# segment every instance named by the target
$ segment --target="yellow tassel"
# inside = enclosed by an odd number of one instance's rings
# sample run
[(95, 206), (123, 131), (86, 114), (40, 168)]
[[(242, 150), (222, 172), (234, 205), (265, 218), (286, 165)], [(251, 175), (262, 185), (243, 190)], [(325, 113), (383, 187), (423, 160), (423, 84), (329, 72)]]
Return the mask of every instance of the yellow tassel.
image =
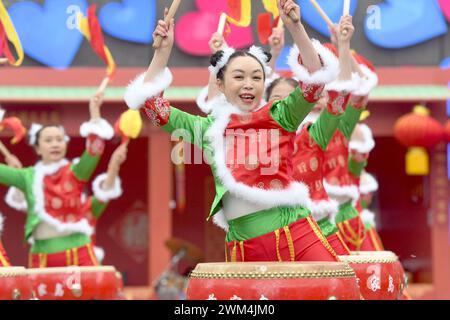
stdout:
[(121, 116), (120, 115), (119, 127), (122, 133), (127, 137), (132, 138), (134, 139), (138, 137), (142, 129), (142, 119), (139, 111), (130, 109), (124, 112), (123, 112)]
[(409, 175), (429, 175), (429, 157), (427, 152), (425, 148), (419, 147), (412, 147), (407, 150), (405, 161), (406, 159), (406, 173)]
[(236, 242), (234, 242), (234, 244), (231, 255), (231, 262), (236, 262)]

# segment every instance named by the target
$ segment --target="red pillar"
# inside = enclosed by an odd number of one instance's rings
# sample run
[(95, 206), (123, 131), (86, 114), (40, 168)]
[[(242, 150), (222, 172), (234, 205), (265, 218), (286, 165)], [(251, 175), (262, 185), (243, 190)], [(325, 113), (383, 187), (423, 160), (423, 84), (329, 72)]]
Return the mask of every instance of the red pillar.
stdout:
[(448, 221), (448, 196), (449, 194), (447, 174), (447, 167), (446, 144), (441, 142), (431, 154), (430, 169), (430, 186), (432, 218), (431, 238), (432, 250), (432, 267), (434, 294), (434, 299), (450, 299), (450, 255)]
[(155, 279), (159, 277), (169, 262), (171, 256), (169, 251), (165, 246), (164, 242), (172, 236), (172, 218), (169, 203), (171, 199), (172, 182), (170, 153), (171, 147), (169, 135), (161, 130), (155, 129), (150, 129), (149, 140), (149, 153), (148, 157), (149, 163), (148, 177), (149, 185), (148, 191), (149, 217), (149, 266), (148, 273), (149, 285), (151, 285)]

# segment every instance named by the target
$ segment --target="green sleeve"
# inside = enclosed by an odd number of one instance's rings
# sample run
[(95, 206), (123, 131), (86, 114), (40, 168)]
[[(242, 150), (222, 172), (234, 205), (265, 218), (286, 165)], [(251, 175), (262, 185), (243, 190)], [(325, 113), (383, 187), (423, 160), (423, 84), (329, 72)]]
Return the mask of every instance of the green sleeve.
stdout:
[(21, 169), (13, 168), (3, 164), (0, 164), (0, 184), (2, 184), (8, 186), (13, 186), (21, 190), (22, 191), (24, 191), (26, 186), (25, 177), (25, 169)]
[(107, 202), (103, 202), (99, 201), (96, 197), (92, 197), (91, 203), (91, 207), (93, 216), (97, 219), (103, 214), (107, 207), (109, 203), (109, 201)]
[(309, 128), (309, 134), (320, 147), (324, 151), (325, 151), (335, 132), (340, 122), (342, 115), (334, 115), (328, 112), (329, 111), (325, 108), (321, 113), (319, 117)]
[(273, 104), (270, 111), (272, 117), (281, 127), (290, 132), (295, 132), (298, 128), (300, 124), (312, 109), (316, 103), (310, 103), (305, 100), (301, 90), (298, 86), (288, 97), (282, 100), (276, 101)]
[(183, 138), (184, 141), (194, 144), (201, 148), (203, 147), (203, 137), (205, 133), (209, 126), (210, 118), (207, 118), (199, 116), (195, 116), (180, 110), (174, 107), (170, 107), (170, 115), (168, 123), (161, 127), (165, 131), (171, 134), (176, 134), (179, 138)]
[(349, 171), (353, 176), (358, 177), (360, 176), (362, 171), (367, 165), (367, 160), (361, 161), (363, 162), (358, 162), (353, 159), (351, 155), (350, 154), (348, 161), (348, 167)]
[(95, 155), (95, 156), (88, 154), (90, 153), (86, 150), (80, 158), (79, 162), (75, 164), (72, 165), (72, 170), (77, 179), (81, 181), (88, 181), (91, 177), (97, 166), (99, 162), (101, 155)]
[(345, 112), (343, 116), (340, 121), (339, 126), (338, 128), (347, 139), (350, 140), (352, 134), (360, 118), (362, 112), (363, 112), (364, 108), (357, 109), (355, 108), (350, 104), (347, 107)]

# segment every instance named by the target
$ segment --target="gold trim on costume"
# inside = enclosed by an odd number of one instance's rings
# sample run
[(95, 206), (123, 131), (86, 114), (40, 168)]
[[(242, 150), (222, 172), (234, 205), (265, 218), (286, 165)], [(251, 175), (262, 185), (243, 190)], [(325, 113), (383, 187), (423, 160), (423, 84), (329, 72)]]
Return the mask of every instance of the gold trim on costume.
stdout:
[(66, 256), (66, 266), (70, 266), (71, 264), (71, 251), (72, 250), (69, 249), (65, 250)]
[(340, 233), (340, 231), (339, 231), (337, 232), (336, 233), (336, 234), (342, 245), (343, 245), (344, 249), (346, 249), (348, 253), (350, 253), (350, 249), (345, 242)]
[(289, 226), (286, 226), (282, 229), (284, 229), (286, 238), (287, 240), (290, 257), (290, 259), (291, 261), (295, 261), (295, 250), (291, 234), (289, 228)]
[(280, 233), (279, 229), (278, 229), (274, 230), (274, 231), (276, 239), (276, 251), (277, 257), (279, 262), (282, 262), (282, 260), (279, 248), (280, 240)]
[(244, 245), (243, 241), (240, 241), (239, 244), (241, 253), (241, 257), (243, 263), (244, 261)]
[(47, 254), (40, 253), (38, 254), (39, 260), (39, 268), (46, 268), (47, 266)]
[(231, 262), (236, 262), (236, 254), (237, 256), (236, 249), (236, 241), (233, 241), (233, 245), (234, 243), (233, 248), (231, 254)]
[(225, 245), (225, 249), (224, 247), (225, 251), (225, 262), (228, 262), (228, 252), (227, 247), (228, 247), (226, 242), (224, 243)]
[(1, 265), (7, 267), (11, 265), (7, 262), (7, 260), (6, 259), (0, 251), (0, 263), (3, 264)]
[(73, 259), (73, 264), (76, 266), (80, 265), (79, 264), (78, 253), (78, 248), (74, 248), (72, 249)]
[(93, 264), (95, 265), (93, 266), (99, 266), (99, 264), (96, 258), (96, 257), (93, 252), (92, 248), (92, 244), (90, 243), (86, 245), (88, 250), (89, 255)]
[(338, 256), (337, 254), (331, 246), (328, 241), (322, 233), (319, 228), (316, 224), (314, 220), (313, 222), (310, 216), (305, 217), (316, 235), (325, 247), (337, 260), (338, 261), (340, 261)]

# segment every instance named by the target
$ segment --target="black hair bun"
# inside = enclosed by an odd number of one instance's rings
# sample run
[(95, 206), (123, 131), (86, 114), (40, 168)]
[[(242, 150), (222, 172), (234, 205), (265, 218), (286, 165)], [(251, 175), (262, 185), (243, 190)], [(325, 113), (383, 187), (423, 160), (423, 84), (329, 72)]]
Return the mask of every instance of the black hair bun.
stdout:
[(224, 55), (224, 51), (223, 50), (219, 50), (210, 57), (210, 63), (214, 68), (223, 56)]
[(263, 51), (263, 52), (266, 56), (266, 62), (270, 62), (272, 58), (272, 54), (269, 52)]

